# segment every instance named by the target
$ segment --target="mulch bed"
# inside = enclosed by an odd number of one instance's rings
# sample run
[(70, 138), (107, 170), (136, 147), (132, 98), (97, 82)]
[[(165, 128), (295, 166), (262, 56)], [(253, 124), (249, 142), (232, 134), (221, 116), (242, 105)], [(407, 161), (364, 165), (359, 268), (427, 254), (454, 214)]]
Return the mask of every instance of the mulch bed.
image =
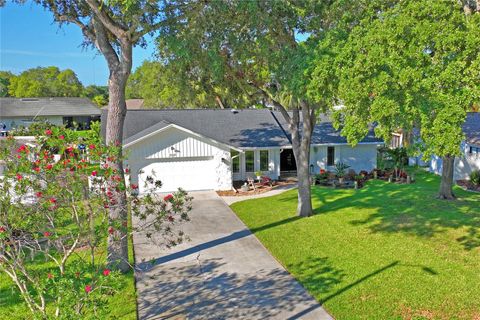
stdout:
[[(216, 191), (219, 196), (243, 196), (254, 195), (264, 193), (275, 189), (281, 186), (293, 185), (297, 183), (294, 181), (274, 181), (273, 186), (271, 187), (267, 185), (266, 186), (256, 185), (256, 190), (252, 189), (246, 192), (241, 191), (239, 187), (238, 188), (236, 193), (234, 190), (222, 191)], [(235, 188), (238, 184), (234, 184)], [(239, 186), (243, 185), (243, 183), (242, 182)]]
[(480, 192), (480, 185), (476, 185), (472, 184), (469, 180), (457, 180), (456, 183), (461, 187), (466, 190), (476, 192)]

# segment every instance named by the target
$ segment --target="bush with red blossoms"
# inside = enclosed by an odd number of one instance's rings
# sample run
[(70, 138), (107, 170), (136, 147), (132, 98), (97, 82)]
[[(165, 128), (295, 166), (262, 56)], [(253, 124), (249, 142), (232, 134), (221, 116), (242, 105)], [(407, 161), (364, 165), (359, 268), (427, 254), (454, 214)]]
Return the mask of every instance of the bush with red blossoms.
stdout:
[[(25, 142), (12, 137), (0, 140), (0, 162), (6, 166), (0, 180), (0, 270), (10, 278), (34, 316), (40, 318), (56, 317), (69, 318), (81, 318), (86, 315), (93, 316), (108, 305), (108, 299), (118, 291), (122, 275), (112, 266), (104, 265), (107, 260), (105, 246), (107, 237), (118, 237), (144, 230), (154, 243), (169, 247), (182, 242), (186, 237), (177, 225), (186, 220), (191, 209), (191, 198), (182, 189), (164, 198), (154, 194), (162, 183), (152, 179), (148, 181), (151, 192), (139, 198), (134, 191), (139, 187), (132, 184), (129, 188), (121, 174), (105, 164), (118, 158), (119, 146), (107, 147), (101, 143), (98, 124), (94, 124), (91, 135), (87, 138), (79, 138), (75, 131), (51, 126), (33, 141)], [(138, 223), (130, 228), (125, 221), (108, 221), (108, 207), (118, 205), (113, 194), (123, 192), (127, 195), (127, 204)]]

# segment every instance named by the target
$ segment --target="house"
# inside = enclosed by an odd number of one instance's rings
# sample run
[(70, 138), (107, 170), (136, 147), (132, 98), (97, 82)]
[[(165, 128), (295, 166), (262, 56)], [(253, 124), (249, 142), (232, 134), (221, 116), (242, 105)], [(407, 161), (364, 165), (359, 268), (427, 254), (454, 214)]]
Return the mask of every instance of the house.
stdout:
[[(198, 109), (162, 110), (128, 110), (125, 121), (123, 136), (123, 146), (128, 156), (127, 164), (132, 174), (131, 182), (139, 185), (140, 193), (145, 192), (144, 183), (147, 176), (151, 175), (162, 181), (162, 191), (171, 191), (181, 187), (187, 190), (201, 190), (205, 189), (224, 190), (232, 189), (232, 181), (243, 181), (250, 177), (254, 177), (257, 170), (275, 180), (296, 173), (296, 165), (285, 121), (280, 113), (264, 109)], [(343, 162), (349, 164), (355, 171), (365, 170), (369, 171), (376, 167), (377, 147), (384, 143), (373, 135), (373, 130), (353, 149), (327, 119), (323, 119), (315, 127), (312, 140), (310, 166), (311, 173), (317, 173), (322, 169), (333, 170), (336, 163)], [(101, 118), (105, 120), (108, 111), (104, 110)], [(103, 131), (107, 121), (102, 121)]]
[[(466, 120), (462, 128), (466, 139), (460, 145), (462, 155), (455, 158), (454, 169), (454, 180), (468, 180), (471, 172), (475, 170), (480, 170), (480, 113), (476, 112), (469, 112), (467, 115)], [(441, 158), (437, 156), (433, 156), (430, 162), (430, 171), (435, 173), (441, 175), (442, 171), (442, 162)]]
[(22, 127), (27, 127), (35, 121), (47, 121), (55, 125), (65, 125), (69, 127), (75, 123), (79, 125), (80, 129), (84, 128), (88, 128), (92, 120), (99, 120), (102, 111), (97, 107), (87, 98), (73, 98), (55, 97), (53, 98), (0, 98), (0, 130), (8, 131), (14, 129)]

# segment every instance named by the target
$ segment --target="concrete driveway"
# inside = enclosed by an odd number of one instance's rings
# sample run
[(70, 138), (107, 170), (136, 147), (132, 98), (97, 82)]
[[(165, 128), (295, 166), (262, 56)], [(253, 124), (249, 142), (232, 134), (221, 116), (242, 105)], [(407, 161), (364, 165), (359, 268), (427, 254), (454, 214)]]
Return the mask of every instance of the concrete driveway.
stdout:
[[(215, 192), (194, 192), (193, 209), (191, 213), (191, 221), (184, 225), (183, 229), (192, 240), (169, 250), (162, 249), (146, 243), (141, 233), (134, 236), (135, 254), (139, 269), (136, 273), (138, 296), (138, 311), (140, 319), (320, 319), (332, 319), (292, 276), (278, 263)], [(140, 263), (154, 258), (154, 263)]]

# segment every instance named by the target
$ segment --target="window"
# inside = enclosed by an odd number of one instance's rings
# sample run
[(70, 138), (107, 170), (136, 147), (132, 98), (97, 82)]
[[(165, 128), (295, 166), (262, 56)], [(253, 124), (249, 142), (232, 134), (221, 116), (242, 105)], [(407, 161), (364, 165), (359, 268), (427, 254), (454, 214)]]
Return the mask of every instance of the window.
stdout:
[(267, 150), (261, 150), (260, 153), (260, 171), (269, 171), (269, 151)]
[(233, 173), (237, 173), (240, 172), (240, 161), (239, 152), (237, 151), (233, 151), (232, 149), (231, 154), (232, 161), (231, 159), (232, 166), (232, 169)]
[(245, 171), (248, 172), (254, 172), (254, 151), (245, 151)]
[(334, 166), (335, 162), (335, 147), (327, 147), (327, 166)]

